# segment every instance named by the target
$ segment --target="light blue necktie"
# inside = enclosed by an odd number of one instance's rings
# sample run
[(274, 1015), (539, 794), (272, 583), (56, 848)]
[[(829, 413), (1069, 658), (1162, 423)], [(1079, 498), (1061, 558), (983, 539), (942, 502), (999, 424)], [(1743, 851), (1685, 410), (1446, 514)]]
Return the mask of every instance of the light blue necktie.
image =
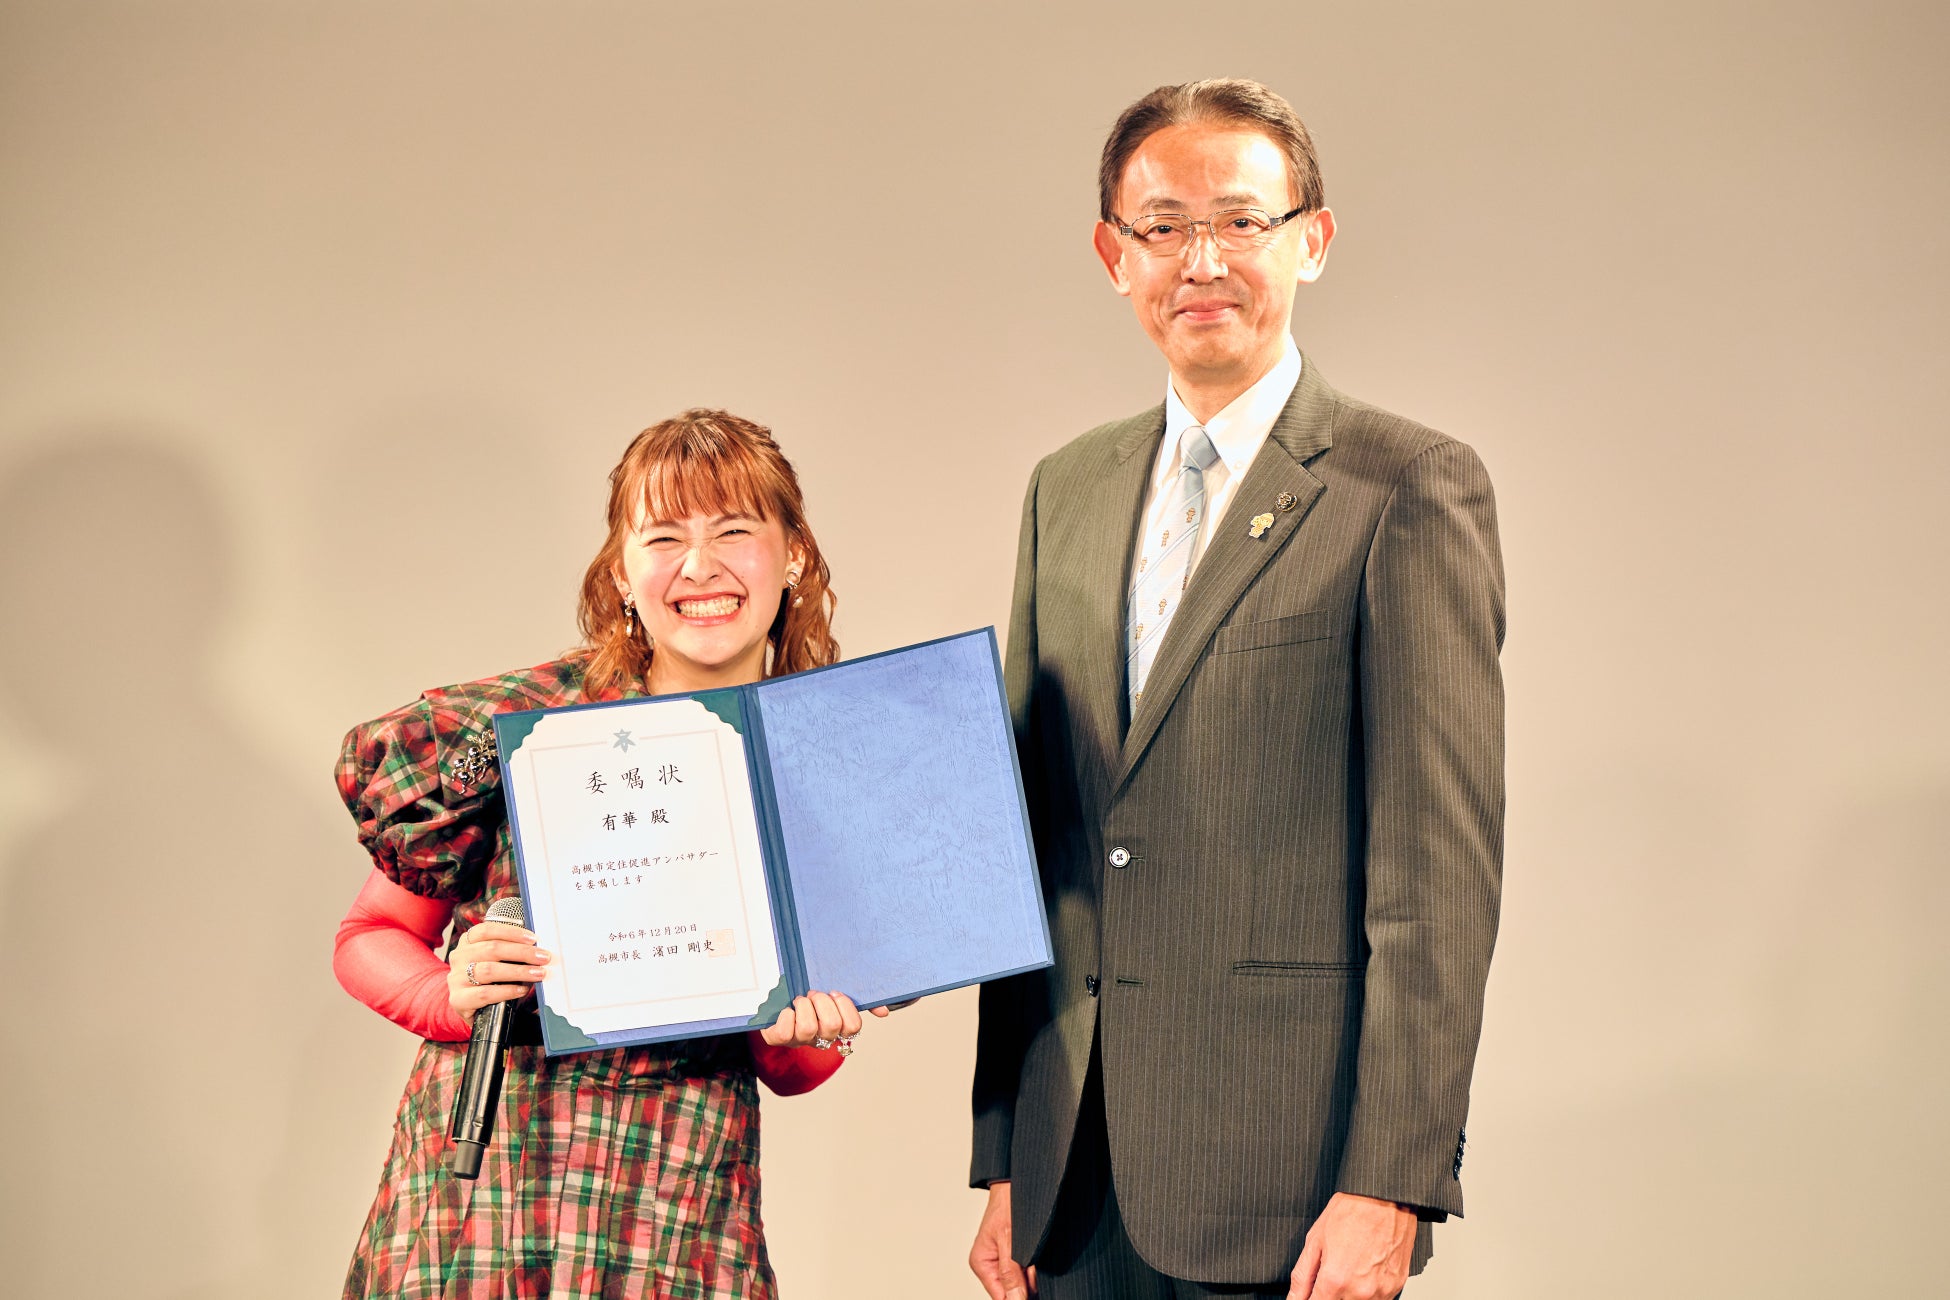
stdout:
[(1164, 511), (1140, 540), (1128, 604), (1127, 629), (1127, 689), (1133, 715), (1159, 645), (1184, 592), (1197, 553), (1206, 511), (1204, 471), (1220, 458), (1204, 427), (1192, 424), (1180, 435), (1180, 468)]

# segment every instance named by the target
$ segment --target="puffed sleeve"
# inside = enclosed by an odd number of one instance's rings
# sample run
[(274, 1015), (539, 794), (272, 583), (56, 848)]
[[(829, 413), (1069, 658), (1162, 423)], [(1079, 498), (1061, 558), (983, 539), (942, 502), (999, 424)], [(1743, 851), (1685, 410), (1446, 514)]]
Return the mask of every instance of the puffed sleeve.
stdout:
[(360, 841), (385, 876), (415, 895), (458, 902), (479, 896), (504, 818), (491, 730), (423, 697), (411, 704), (352, 730), (345, 739), (337, 770), (338, 789), (355, 821)]

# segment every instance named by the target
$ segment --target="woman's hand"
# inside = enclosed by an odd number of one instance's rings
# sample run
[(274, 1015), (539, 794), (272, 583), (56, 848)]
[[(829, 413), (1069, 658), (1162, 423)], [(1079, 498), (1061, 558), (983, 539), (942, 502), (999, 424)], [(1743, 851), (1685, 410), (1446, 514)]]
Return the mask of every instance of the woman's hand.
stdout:
[(456, 1013), (469, 1022), (480, 1007), (525, 998), (544, 977), (550, 954), (536, 946), (536, 936), (521, 926), (499, 922), (483, 922), (467, 931), (449, 953), (449, 1002)]
[[(834, 1042), (852, 1038), (861, 1032), (863, 1023), (860, 1011), (849, 997), (842, 993), (813, 992), (796, 998), (791, 1006), (781, 1011), (775, 1023), (761, 1031), (762, 1040), (773, 1046), (830, 1046)], [(875, 1007), (870, 1010), (877, 1019), (889, 1015), (888, 1007)]]

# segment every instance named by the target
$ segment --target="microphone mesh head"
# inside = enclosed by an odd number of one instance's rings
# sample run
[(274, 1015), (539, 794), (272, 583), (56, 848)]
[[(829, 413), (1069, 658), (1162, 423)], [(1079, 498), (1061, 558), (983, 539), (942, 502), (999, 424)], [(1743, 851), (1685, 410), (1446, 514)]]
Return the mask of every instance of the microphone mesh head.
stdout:
[(525, 911), (520, 895), (507, 895), (495, 900), (488, 909), (484, 920), (490, 922), (507, 923), (526, 927)]

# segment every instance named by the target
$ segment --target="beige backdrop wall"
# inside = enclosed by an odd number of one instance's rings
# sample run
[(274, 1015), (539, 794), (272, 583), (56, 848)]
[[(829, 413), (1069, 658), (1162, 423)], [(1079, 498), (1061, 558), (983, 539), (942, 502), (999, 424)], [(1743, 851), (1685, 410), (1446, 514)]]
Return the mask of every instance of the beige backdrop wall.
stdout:
[[(1506, 908), (1471, 1119), (1468, 1220), (1447, 1227), (1417, 1300), (1929, 1294), (1940, 1286), (1934, 1198), (1946, 1160), (1946, 608), (1946, 22), (1941, 5), (905, 5), (56, 3), (0, 10), (0, 816), (5, 1290), (11, 1295), (211, 1300), (332, 1294), (370, 1197), (412, 1044), (337, 989), (327, 968), (334, 925), (368, 870), (329, 780), (343, 730), (433, 685), (545, 659), (572, 642), (572, 589), (596, 540), (605, 471), (634, 430), (691, 403), (721, 404), (771, 423), (798, 462), (842, 598), (841, 639), (856, 654), (1005, 619), (1020, 488), (1036, 457), (1090, 425), (1159, 400), (1162, 367), (1088, 254), (1096, 148), (1119, 107), (1159, 82), (1251, 74), (1285, 91), (1315, 128), (1341, 233), (1325, 281), (1301, 294), (1295, 333), (1334, 384), (1471, 441), (1498, 482), (1510, 585), (1510, 813)], [(968, 1297), (965, 1105), (975, 998), (964, 992), (876, 1024), (840, 1079), (811, 1098), (766, 1103), (766, 1217), (788, 1297)]]

